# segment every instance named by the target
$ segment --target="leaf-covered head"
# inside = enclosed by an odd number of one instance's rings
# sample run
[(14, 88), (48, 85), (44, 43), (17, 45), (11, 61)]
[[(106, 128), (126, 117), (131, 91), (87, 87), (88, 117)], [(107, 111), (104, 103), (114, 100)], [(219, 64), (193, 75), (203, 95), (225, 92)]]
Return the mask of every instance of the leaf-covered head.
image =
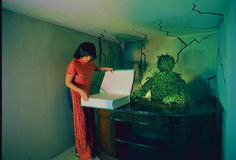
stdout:
[(157, 64), (157, 68), (159, 68), (160, 72), (171, 72), (174, 67), (175, 63), (175, 59), (171, 56), (166, 54), (167, 55), (161, 55), (158, 59)]

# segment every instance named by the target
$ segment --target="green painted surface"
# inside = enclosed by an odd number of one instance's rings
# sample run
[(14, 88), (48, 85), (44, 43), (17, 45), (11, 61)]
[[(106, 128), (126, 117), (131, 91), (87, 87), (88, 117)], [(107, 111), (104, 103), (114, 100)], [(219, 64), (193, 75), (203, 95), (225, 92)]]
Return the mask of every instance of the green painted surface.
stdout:
[[(95, 45), (99, 53), (98, 39), (92, 36), (40, 21), (5, 10), (3, 10), (2, 37), (2, 87), (2, 123), (2, 128), (3, 160), (14, 160), (18, 159), (27, 160), (45, 160), (50, 159), (54, 156), (74, 145), (73, 132), (72, 112), (67, 94), (67, 89), (65, 85), (65, 73), (67, 65), (72, 58), (75, 50), (82, 41), (92, 41)], [(107, 41), (103, 41), (103, 50), (107, 57), (107, 65), (119, 68), (120, 63), (119, 54), (120, 47), (116, 44)]]
[[(207, 98), (207, 88), (208, 78), (216, 74), (216, 64), (218, 45), (218, 33), (206, 33), (204, 34), (195, 34), (187, 36), (180, 36), (187, 44), (194, 40), (201, 41), (201, 43), (193, 42), (181, 52), (179, 56), (179, 60), (176, 64), (173, 70), (178, 73), (182, 74), (181, 76), (186, 82), (189, 85), (190, 91), (196, 100), (202, 100)], [(141, 85), (145, 83), (147, 78), (152, 75), (156, 71), (158, 71), (156, 64), (157, 60), (157, 56), (167, 53), (177, 59), (177, 53), (185, 46), (176, 38), (169, 37), (171, 38), (165, 38), (153, 39), (146, 41), (145, 46), (146, 49), (143, 49), (143, 51), (146, 55), (147, 69), (143, 73), (143, 79), (138, 68), (140, 65), (140, 59), (141, 55), (140, 53), (140, 49), (137, 49), (137, 43), (128, 43), (125, 47), (123, 56), (126, 63), (124, 67), (132, 67), (136, 68), (136, 77), (135, 81), (134, 90)], [(210, 82), (211, 88), (210, 93), (215, 95), (215, 78)], [(141, 79), (141, 84), (139, 83)], [(144, 65), (141, 66), (144, 68)]]
[[(56, 154), (72, 145), (73, 141), (72, 134), (73, 136), (71, 110), (67, 109), (68, 103), (66, 96), (66, 89), (64, 85), (64, 76), (65, 68), (78, 44), (84, 40), (89, 40), (95, 43), (98, 49), (98, 41), (94, 37), (22, 16), (7, 11), (3, 11), (3, 27), (2, 34), (3, 44), (2, 55), (3, 59), (2, 63), (3, 107), (3, 159), (47, 159), (54, 154)], [(235, 37), (235, 0), (231, 0), (229, 5), (230, 7), (225, 16), (225, 22), (221, 27), (220, 32), (214, 34), (199, 44), (195, 43), (188, 47), (181, 53), (179, 62), (174, 69), (176, 72), (181, 73), (186, 82), (192, 86), (192, 93), (201, 100), (206, 96), (207, 78), (216, 74), (217, 83), (214, 78), (211, 82), (212, 94), (217, 94), (221, 103), (224, 107), (223, 150), (225, 160), (236, 159), (233, 150), (235, 148), (235, 118), (236, 76), (235, 67), (236, 51), (235, 47), (236, 42)], [(157, 9), (160, 14), (156, 15), (146, 11), (143, 3), (136, 3), (136, 6), (130, 5), (134, 0), (124, 3), (119, 2), (119, 5), (130, 12), (120, 12), (113, 8), (117, 15), (122, 17), (126, 16), (129, 21), (127, 25), (121, 17), (118, 25), (113, 15), (102, 14), (98, 16), (103, 17), (104, 23), (109, 24), (108, 30), (112, 28), (122, 28), (117, 31), (124, 39), (135, 40), (134, 34), (143, 37), (143, 35), (136, 32), (145, 29), (157, 29), (156, 23), (158, 22), (157, 18), (164, 20), (165, 29), (168, 28), (175, 33), (185, 33), (189, 28), (171, 28), (170, 23), (181, 25), (188, 24), (190, 19), (186, 18), (186, 12), (181, 12), (184, 16), (177, 19), (172, 16), (178, 11), (178, 17), (183, 6), (191, 14), (192, 2), (186, 1), (175, 6), (177, 10), (172, 9), (172, 1), (168, 0), (163, 3), (156, 5), (155, 0), (150, 1), (150, 6), (153, 6), (152, 10)], [(166, 38), (149, 39), (146, 43), (147, 50), (143, 50), (147, 56), (147, 72), (144, 72), (142, 83), (156, 70), (156, 56), (167, 53), (176, 57), (177, 52), (184, 46), (175, 38)], [(122, 64), (123, 68), (138, 68), (140, 56), (140, 51), (137, 47), (137, 43), (132, 42), (125, 45), (123, 55), (124, 62)], [(104, 51), (107, 55), (107, 65), (119, 68), (119, 47), (109, 42), (105, 41), (103, 43)], [(207, 36), (213, 33), (204, 33), (202, 34), (194, 34), (186, 36), (181, 36), (187, 43), (195, 38), (199, 40)], [(93, 6), (89, 10), (85, 7), (89, 14), (87, 19), (96, 23), (101, 22), (99, 18), (94, 19), (94, 15), (90, 10), (104, 8), (104, 6)], [(91, 29), (90, 25), (78, 21), (77, 17), (68, 19), (75, 24), (79, 23), (81, 27)], [(137, 69), (135, 80), (134, 89), (140, 85), (140, 73)], [(41, 10), (32, 10), (50, 15), (44, 20), (51, 19), (54, 15), (49, 11)], [(211, 25), (212, 16), (203, 16), (209, 18), (205, 19), (199, 15), (202, 24), (209, 21)], [(99, 82), (93, 80), (92, 92), (97, 92), (97, 86)], [(204, 11), (208, 11), (209, 8), (202, 6), (200, 0), (198, 7)], [(59, 19), (63, 18), (63, 12), (57, 15)], [(207, 6), (213, 6), (212, 1), (209, 1)], [(68, 14), (70, 13), (68, 9), (62, 5)], [(133, 30), (130, 26), (140, 26)], [(101, 81), (101, 74), (95, 76), (95, 80), (98, 76)], [(108, 2), (108, 8), (112, 8)], [(112, 19), (107, 23), (106, 19)], [(58, 25), (60, 22), (53, 21)], [(22, 10), (29, 11), (23, 7)], [(220, 53), (217, 57), (218, 50)], [(44, 154), (38, 155), (39, 152)], [(65, 23), (70, 21), (62, 21)]]
[[(165, 31), (169, 31), (172, 35), (185, 35), (195, 33), (203, 33), (211, 31), (215, 31), (219, 28), (211, 26), (216, 26), (220, 23), (220, 19), (218, 16), (207, 14), (201, 15), (196, 11), (222, 13), (225, 6), (229, 0), (200, 0), (194, 1), (184, 0), (180, 0), (176, 3), (171, 0), (150, 0), (146, 1), (140, 0), (121, 0), (117, 1), (105, 0), (75, 0), (65, 1), (61, 0), (57, 1), (42, 1), (29, 0), (25, 1), (21, 0), (3, 0), (3, 8), (5, 8), (25, 15), (34, 17), (51, 23), (60, 25), (87, 33), (93, 34), (98, 36), (105, 30), (106, 32), (105, 37), (116, 42), (117, 41), (114, 35), (118, 35), (120, 39), (127, 40), (127, 35), (134, 37), (143, 38), (145, 33), (150, 38), (157, 38), (161, 36), (165, 36)], [(193, 2), (196, 6), (195, 11), (193, 11)], [(159, 31), (160, 23), (162, 26), (162, 31)]]
[(220, 58), (218, 64), (218, 74), (221, 78), (218, 79), (218, 87), (219, 89), (218, 96), (222, 105), (224, 109), (223, 116), (223, 160), (231, 160), (236, 159), (235, 151), (236, 145), (236, 135), (235, 137), (236, 129), (236, 123), (235, 125), (236, 117), (236, 74), (235, 70), (236, 66), (235, 59), (236, 61), (236, 28), (235, 30), (236, 24), (235, 18), (236, 8), (236, 1), (234, 0), (229, 3), (229, 8), (225, 16), (225, 21), (221, 28), (220, 32), (222, 36), (220, 40), (221, 41), (220, 50), (221, 50), (220, 54)]

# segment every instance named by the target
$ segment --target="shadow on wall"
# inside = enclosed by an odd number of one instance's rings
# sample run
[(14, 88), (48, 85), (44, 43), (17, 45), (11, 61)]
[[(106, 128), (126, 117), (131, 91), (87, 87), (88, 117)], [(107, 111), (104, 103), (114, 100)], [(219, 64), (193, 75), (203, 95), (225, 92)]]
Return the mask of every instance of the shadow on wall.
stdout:
[(73, 111), (72, 100), (71, 92), (69, 88), (67, 88), (67, 94), (68, 104), (72, 111)]
[(91, 84), (91, 94), (95, 94), (100, 92), (100, 87), (104, 76), (105, 72), (101, 72), (97, 71), (98, 72), (94, 72), (93, 75), (93, 76)]
[(215, 148), (214, 147), (214, 152), (213, 156), (214, 154), (213, 160), (222, 160), (222, 117), (224, 113), (223, 107), (220, 102), (218, 98), (214, 96), (214, 97), (211, 98), (213, 103), (213, 105), (215, 108), (215, 119), (214, 117), (215, 121), (214, 130), (215, 134), (212, 136), (214, 136), (214, 140), (215, 140), (213, 145)]
[(196, 78), (189, 82), (188, 83), (189, 91), (191, 94), (193, 98), (196, 102), (199, 102), (208, 100), (209, 96), (208, 98), (208, 85), (204, 79), (200, 77), (196, 77)]

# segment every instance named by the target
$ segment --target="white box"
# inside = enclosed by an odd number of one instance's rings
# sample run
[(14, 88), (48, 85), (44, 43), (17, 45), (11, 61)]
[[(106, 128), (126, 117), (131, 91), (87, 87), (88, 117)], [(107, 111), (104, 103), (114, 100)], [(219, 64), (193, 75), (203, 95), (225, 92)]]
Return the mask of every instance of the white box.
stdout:
[(133, 69), (131, 70), (116, 70), (112, 72), (105, 72), (105, 73), (100, 89), (100, 93), (96, 94), (90, 95), (88, 101), (81, 100), (81, 106), (85, 107), (89, 107), (101, 109), (107, 109), (112, 110), (129, 103), (130, 101), (130, 96), (134, 79), (134, 71)]

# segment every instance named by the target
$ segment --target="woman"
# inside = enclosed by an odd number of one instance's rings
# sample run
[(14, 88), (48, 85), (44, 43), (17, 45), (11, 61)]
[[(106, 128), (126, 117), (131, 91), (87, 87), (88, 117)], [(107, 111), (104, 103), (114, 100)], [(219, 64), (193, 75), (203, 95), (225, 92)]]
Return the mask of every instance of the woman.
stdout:
[(99, 71), (111, 71), (114, 69), (107, 67), (103, 67), (97, 68), (95, 62), (93, 61), (96, 57), (96, 50), (95, 45), (89, 42), (85, 42), (80, 44), (74, 55), (74, 59), (69, 64), (66, 73), (66, 85), (71, 91), (73, 106), (73, 113), (74, 127), (76, 146), (76, 152), (79, 154), (80, 160), (89, 160), (96, 155), (93, 155), (96, 153), (95, 134), (95, 127), (94, 114), (94, 110), (90, 108), (85, 108), (81, 107), (81, 98), (87, 102), (90, 91), (90, 84), (92, 79), (92, 75), (94, 71), (98, 70)]

